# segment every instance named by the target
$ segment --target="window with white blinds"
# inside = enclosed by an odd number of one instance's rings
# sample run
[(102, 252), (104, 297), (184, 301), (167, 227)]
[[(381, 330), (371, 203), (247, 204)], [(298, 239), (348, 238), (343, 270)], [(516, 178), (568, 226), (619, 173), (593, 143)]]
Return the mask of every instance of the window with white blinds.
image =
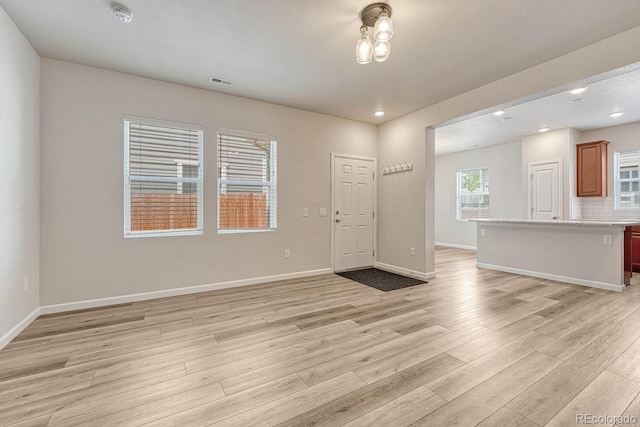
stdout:
[(277, 143), (275, 137), (221, 129), (218, 133), (218, 232), (223, 233), (276, 230), (277, 225)]
[(202, 174), (203, 126), (170, 122), (130, 116), (126, 116), (124, 123), (125, 153), (125, 237), (202, 234), (203, 226), (203, 181)]
[(640, 178), (639, 174), (640, 166), (640, 149), (632, 149), (628, 150), (618, 151), (614, 153), (614, 187), (615, 209), (627, 209), (629, 208), (636, 209), (640, 208), (640, 188), (639, 190)]
[(489, 173), (487, 168), (463, 170), (457, 171), (457, 220), (465, 220), (481, 218), (489, 218)]

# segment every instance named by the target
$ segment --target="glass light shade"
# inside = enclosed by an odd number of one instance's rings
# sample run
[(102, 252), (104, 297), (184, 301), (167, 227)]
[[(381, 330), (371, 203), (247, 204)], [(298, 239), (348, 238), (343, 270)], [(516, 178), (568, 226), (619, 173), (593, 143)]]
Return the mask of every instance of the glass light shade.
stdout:
[(376, 41), (373, 46), (373, 59), (378, 62), (384, 62), (389, 58), (391, 47), (390, 43), (387, 41)]
[(356, 57), (357, 63), (362, 64), (366, 64), (371, 62), (372, 56), (372, 42), (368, 35), (367, 29), (364, 25), (361, 30), (361, 35), (358, 40), (356, 44)]
[(386, 12), (382, 12), (379, 17), (375, 23), (374, 32), (374, 38), (378, 41), (383, 41), (390, 40), (393, 35), (393, 25), (391, 20)]

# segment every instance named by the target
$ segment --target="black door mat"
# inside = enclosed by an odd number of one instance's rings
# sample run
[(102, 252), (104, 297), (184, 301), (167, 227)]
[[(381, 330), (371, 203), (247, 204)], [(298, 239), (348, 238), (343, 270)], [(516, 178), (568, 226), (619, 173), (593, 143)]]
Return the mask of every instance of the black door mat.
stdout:
[(423, 284), (429, 283), (421, 280), (400, 275), (373, 268), (365, 268), (367, 269), (353, 270), (335, 273), (346, 278), (366, 285), (385, 292)]

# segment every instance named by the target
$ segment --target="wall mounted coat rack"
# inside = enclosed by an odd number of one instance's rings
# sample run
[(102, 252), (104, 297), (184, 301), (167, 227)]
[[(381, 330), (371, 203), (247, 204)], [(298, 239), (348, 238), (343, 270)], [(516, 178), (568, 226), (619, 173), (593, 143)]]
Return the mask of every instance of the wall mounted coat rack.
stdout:
[(382, 171), (383, 175), (393, 174), (396, 173), (407, 172), (413, 170), (413, 163), (410, 163), (404, 162), (402, 163), (394, 164), (383, 167)]

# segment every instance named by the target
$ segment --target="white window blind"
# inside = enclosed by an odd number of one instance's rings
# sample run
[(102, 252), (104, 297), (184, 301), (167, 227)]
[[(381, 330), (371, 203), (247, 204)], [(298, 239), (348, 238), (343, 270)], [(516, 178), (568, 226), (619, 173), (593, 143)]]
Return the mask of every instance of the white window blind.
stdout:
[(202, 234), (203, 225), (202, 198), (202, 170), (203, 130), (201, 126), (127, 116), (125, 120), (125, 237), (197, 234)]
[(489, 218), (489, 173), (487, 168), (463, 170), (457, 171), (457, 220), (463, 220), (482, 218)]
[(640, 179), (639, 173), (640, 165), (640, 149), (631, 149), (629, 150), (617, 151), (614, 155), (615, 170), (614, 177), (614, 186), (615, 208), (620, 209), (632, 208), (636, 209), (640, 208), (640, 193), (639, 189)]
[(218, 229), (219, 233), (232, 232), (264, 231), (277, 229), (277, 143), (274, 137), (229, 130), (219, 130), (218, 135)]

